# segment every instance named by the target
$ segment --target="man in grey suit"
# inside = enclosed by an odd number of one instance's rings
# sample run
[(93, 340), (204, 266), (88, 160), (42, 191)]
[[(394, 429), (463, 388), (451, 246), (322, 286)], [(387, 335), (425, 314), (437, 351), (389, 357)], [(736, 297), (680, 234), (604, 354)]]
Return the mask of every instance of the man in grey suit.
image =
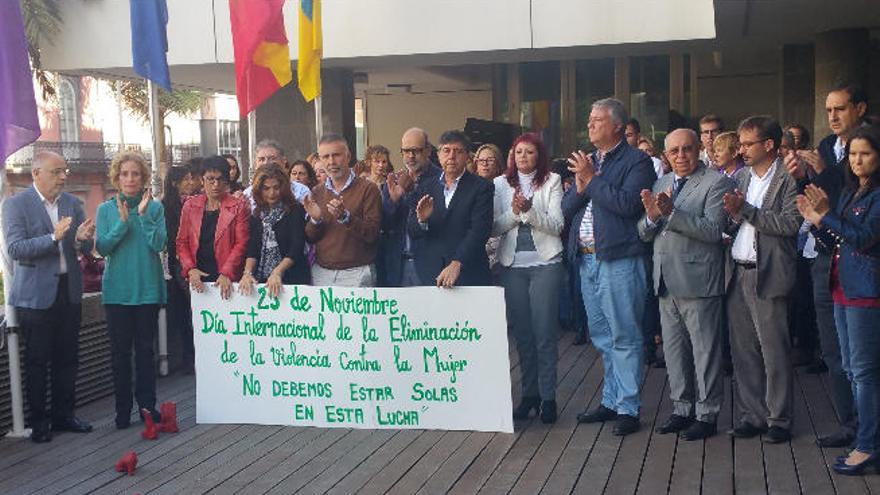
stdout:
[(684, 440), (698, 440), (714, 435), (716, 431), (716, 420), (723, 399), (721, 366), (722, 348), (721, 320), (724, 289), (724, 249), (721, 238), (727, 221), (721, 198), (735, 187), (733, 181), (699, 161), (699, 137), (691, 129), (678, 129), (666, 136), (665, 151), (673, 170), (655, 182), (653, 192), (646, 189), (641, 192), (645, 215), (638, 224), (639, 234), (643, 241), (653, 241), (653, 271), (654, 289), (659, 299), (664, 352), (666, 359), (673, 413), (657, 430), (661, 434), (680, 432)]
[(739, 127), (740, 151), (747, 166), (734, 175), (738, 190), (723, 197), (724, 207), (732, 221), (730, 232), (734, 237), (731, 248), (732, 270), (727, 304), (735, 382), (735, 401), (739, 415), (738, 422), (731, 433), (734, 437), (747, 438), (762, 434), (766, 443), (781, 443), (790, 439), (793, 384), (788, 327), (788, 297), (795, 282), (797, 253), (796, 236), (802, 220), (796, 208), (797, 183), (787, 172), (778, 153), (782, 130), (778, 122), (768, 116), (754, 116), (744, 119)]
[[(93, 246), (94, 224), (91, 219), (86, 219), (78, 199), (63, 191), (68, 171), (63, 156), (49, 152), (41, 152), (35, 156), (31, 167), (33, 186), (6, 200), (2, 212), (3, 231), (9, 256), (13, 261), (13, 282), (7, 292), (8, 304), (15, 307), (21, 328), (25, 331), (26, 345), (25, 367), (27, 374), (27, 387), (30, 410), (31, 440), (38, 443), (51, 441), (53, 431), (89, 432), (92, 426), (74, 416), (75, 384), (78, 365), (78, 335), (81, 319), (82, 282), (76, 251), (90, 252)], [(46, 412), (46, 391), (47, 371), (50, 363), (52, 367), (52, 402), (51, 417)]]

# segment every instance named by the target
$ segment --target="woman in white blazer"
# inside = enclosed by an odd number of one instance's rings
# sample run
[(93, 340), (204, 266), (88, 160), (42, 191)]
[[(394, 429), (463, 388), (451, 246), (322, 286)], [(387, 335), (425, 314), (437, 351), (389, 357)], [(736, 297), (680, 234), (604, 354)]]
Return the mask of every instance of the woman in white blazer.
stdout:
[(546, 149), (540, 138), (533, 134), (524, 134), (515, 140), (505, 173), (495, 179), (493, 236), (501, 236), (497, 256), (501, 266), (500, 277), (504, 289), (508, 315), (520, 357), (522, 380), (522, 400), (513, 412), (514, 419), (527, 419), (533, 409), (540, 413), (543, 423), (554, 423), (557, 417), (555, 394), (557, 377), (558, 311), (559, 293), (563, 279), (561, 232), (564, 224), (561, 202), (563, 193), (560, 176), (550, 172)]

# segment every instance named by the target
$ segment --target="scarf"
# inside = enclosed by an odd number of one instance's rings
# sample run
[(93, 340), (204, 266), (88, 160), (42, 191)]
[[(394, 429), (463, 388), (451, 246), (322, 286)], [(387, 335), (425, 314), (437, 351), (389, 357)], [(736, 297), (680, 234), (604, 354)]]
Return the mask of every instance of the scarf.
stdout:
[(528, 174), (518, 172), (519, 184), (519, 188), (522, 195), (527, 199), (531, 199), (534, 193), (533, 182), (535, 177), (538, 171), (536, 170)]
[(261, 255), (256, 272), (258, 281), (263, 282), (267, 280), (273, 270), (280, 264), (282, 257), (276, 238), (274, 230), (274, 226), (283, 216), (285, 212), (279, 202), (267, 211), (260, 211), (260, 217), (262, 224), (262, 246)]

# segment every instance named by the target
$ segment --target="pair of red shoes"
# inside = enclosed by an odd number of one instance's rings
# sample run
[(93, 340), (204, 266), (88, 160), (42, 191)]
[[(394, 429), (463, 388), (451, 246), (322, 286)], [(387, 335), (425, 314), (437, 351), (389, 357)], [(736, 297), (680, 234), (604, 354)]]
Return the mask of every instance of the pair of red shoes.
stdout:
[(141, 409), (141, 414), (144, 419), (144, 430), (141, 434), (143, 439), (152, 440), (157, 440), (159, 432), (166, 433), (177, 433), (179, 430), (176, 415), (176, 404), (172, 402), (164, 402), (160, 407), (161, 421), (157, 424), (149, 410), (145, 409)]

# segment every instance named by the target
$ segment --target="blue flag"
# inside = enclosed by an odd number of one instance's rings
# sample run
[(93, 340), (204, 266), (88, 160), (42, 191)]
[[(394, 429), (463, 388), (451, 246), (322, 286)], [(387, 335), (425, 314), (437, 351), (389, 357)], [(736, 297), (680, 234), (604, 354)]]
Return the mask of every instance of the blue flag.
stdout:
[(170, 92), (171, 87), (166, 54), (168, 47), (166, 28), (168, 20), (168, 14), (166, 0), (130, 0), (130, 15), (132, 39), (132, 48), (133, 68), (134, 72), (143, 77), (152, 81)]

